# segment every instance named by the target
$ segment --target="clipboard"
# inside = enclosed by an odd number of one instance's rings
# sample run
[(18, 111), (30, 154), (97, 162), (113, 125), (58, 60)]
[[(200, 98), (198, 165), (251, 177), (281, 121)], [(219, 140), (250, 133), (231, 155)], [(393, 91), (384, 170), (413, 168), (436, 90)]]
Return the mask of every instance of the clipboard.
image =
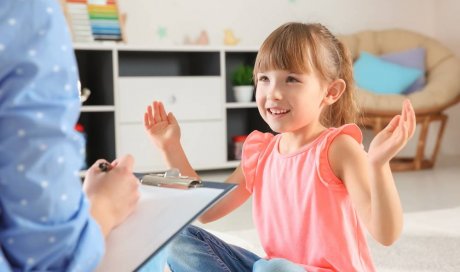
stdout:
[[(206, 181), (200, 181), (198, 186), (187, 188), (182, 187), (179, 189), (167, 186), (156, 186), (141, 184), (140, 188), (141, 196), (136, 210), (121, 224), (112, 231), (106, 241), (106, 251), (102, 260), (96, 270), (98, 272), (137, 271), (165, 246), (181, 231), (212, 205), (235, 188), (236, 184)], [(134, 174), (142, 181), (146, 174)]]

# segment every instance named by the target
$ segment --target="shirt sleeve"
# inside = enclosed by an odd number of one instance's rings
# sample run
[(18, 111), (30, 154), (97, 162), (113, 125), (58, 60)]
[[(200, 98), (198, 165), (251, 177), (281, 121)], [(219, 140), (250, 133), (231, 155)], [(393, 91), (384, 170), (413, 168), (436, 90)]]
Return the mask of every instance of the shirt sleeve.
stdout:
[(265, 150), (270, 141), (273, 139), (274, 135), (270, 133), (263, 133), (259, 131), (253, 131), (246, 139), (243, 145), (242, 158), (241, 162), (242, 168), (246, 183), (246, 188), (249, 192), (253, 193), (254, 182), (257, 172), (257, 168), (260, 156)]
[(82, 191), (79, 173), (85, 151), (83, 138), (74, 129), (80, 108), (77, 85), (78, 75), (75, 58), (65, 20), (58, 2), (54, 0), (19, 1), (15, 0), (3, 0), (0, 14), (0, 188), (0, 271), (91, 271), (96, 267), (104, 251), (104, 239), (97, 223), (90, 217), (88, 200)]

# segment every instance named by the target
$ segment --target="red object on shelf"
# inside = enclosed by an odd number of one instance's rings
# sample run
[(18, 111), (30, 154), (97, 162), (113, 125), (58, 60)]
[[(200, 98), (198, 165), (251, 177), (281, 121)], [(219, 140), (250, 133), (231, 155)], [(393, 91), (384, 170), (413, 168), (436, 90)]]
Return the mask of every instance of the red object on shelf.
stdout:
[[(83, 124), (80, 123), (76, 123), (74, 129), (78, 132), (84, 137), (84, 141), (86, 142), (86, 136), (85, 129), (83, 125)], [(81, 170), (85, 170), (87, 169), (87, 165), (88, 165), (86, 161), (86, 157), (85, 159), (82, 166)]]
[(232, 140), (234, 143), (239, 142), (244, 142), (246, 140), (247, 136), (248, 135), (236, 135), (238, 136), (234, 136), (233, 135)]
[(79, 132), (84, 133), (85, 131), (84, 126), (82, 124), (78, 123), (75, 125), (75, 130)]
[(234, 151), (233, 155), (235, 160), (241, 160), (243, 145), (247, 137), (247, 135), (238, 135), (232, 137)]

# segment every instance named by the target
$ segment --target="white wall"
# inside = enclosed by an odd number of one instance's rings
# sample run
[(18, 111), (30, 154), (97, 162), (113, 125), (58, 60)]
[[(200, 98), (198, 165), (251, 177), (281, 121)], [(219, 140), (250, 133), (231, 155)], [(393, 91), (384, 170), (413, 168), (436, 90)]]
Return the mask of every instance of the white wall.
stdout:
[[(438, 1), (434, 0), (435, 22), (436, 22), (435, 27), (436, 38), (441, 41), (460, 57), (460, 1), (456, 0), (446, 0)], [(447, 128), (445, 132), (443, 144), (441, 152), (444, 154), (460, 154), (460, 144), (458, 144), (460, 137), (460, 103), (448, 110), (447, 113), (449, 117)]]
[[(223, 45), (223, 30), (227, 28), (233, 29), (235, 34), (241, 39), (241, 45), (248, 46), (258, 46), (269, 33), (282, 23), (290, 21), (296, 21), (321, 22), (330, 28), (333, 32), (345, 34), (364, 29), (378, 29), (392, 27), (401, 27), (420, 31), (433, 36), (435, 30), (432, 0), (391, 0), (387, 1), (375, 0), (325, 0), (321, 1), (305, 0), (119, 0), (122, 11), (126, 11), (128, 15), (127, 26), (128, 41), (132, 44), (182, 44), (186, 35), (197, 36), (201, 30), (207, 30), (212, 45)], [(157, 31), (159, 27), (165, 27), (168, 36), (163, 39), (158, 38)]]
[(438, 1), (434, 0), (435, 23), (435, 29), (436, 37), (441, 40), (452, 50), (460, 57), (460, 1), (456, 0), (446, 0)]
[[(223, 45), (223, 37), (224, 29), (232, 29), (237, 37), (241, 39), (239, 46), (258, 47), (265, 37), (275, 28), (281, 24), (288, 21), (321, 22), (337, 34), (345, 34), (368, 29), (380, 29), (396, 27), (410, 29), (438, 39), (460, 56), (460, 1), (456, 0), (349, 0), (345, 1), (337, 0), (325, 0), (321, 1), (305, 0), (123, 0), (119, 0), (119, 4), (122, 11), (128, 13), (127, 26), (128, 44), (158, 46), (181, 45), (186, 35), (196, 38), (201, 30), (207, 30), (211, 45), (218, 46)], [(460, 104), (448, 110), (449, 122), (444, 137), (441, 153), (446, 154), (460, 154), (460, 146), (457, 142), (460, 136)], [(158, 31), (161, 27), (167, 31), (164, 38), (159, 38)]]

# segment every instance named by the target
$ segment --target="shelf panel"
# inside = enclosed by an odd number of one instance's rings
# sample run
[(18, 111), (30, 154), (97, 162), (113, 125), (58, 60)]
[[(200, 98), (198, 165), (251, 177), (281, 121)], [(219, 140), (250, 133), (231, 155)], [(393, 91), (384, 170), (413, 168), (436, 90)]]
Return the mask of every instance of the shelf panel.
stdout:
[(115, 110), (115, 106), (87, 106), (83, 105), (81, 108), (81, 112), (114, 112)]
[[(222, 119), (222, 100), (222, 93), (221, 78), (216, 76), (174, 77), (122, 77), (118, 78), (119, 93), (118, 97), (120, 102), (117, 109), (120, 113), (118, 121), (122, 123), (137, 122), (142, 121), (146, 107), (154, 100), (162, 101), (167, 110), (173, 112), (178, 121), (218, 120)], [(200, 96), (200, 103), (206, 107), (198, 107), (194, 101)]]
[(204, 52), (222, 51), (229, 52), (254, 53), (258, 51), (258, 47), (248, 46), (215, 46), (205, 45), (207, 46), (199, 45), (173, 45), (169, 46), (147, 45), (133, 45), (122, 43), (110, 42), (108, 41), (102, 42), (94, 41), (96, 42), (84, 43), (76, 43), (73, 45), (74, 49), (79, 50), (107, 50), (130, 51), (176, 51), (181, 52), (181, 51)]
[[(233, 169), (239, 166), (240, 162), (241, 161), (231, 160), (233, 161), (229, 161), (219, 164), (195, 165), (193, 165), (194, 170), (199, 171), (220, 170), (229, 169)], [(156, 168), (154, 169), (144, 166), (136, 168), (136, 173), (153, 173), (163, 172), (169, 169), (164, 168)]]
[(87, 169), (83, 170), (80, 170), (79, 173), (79, 177), (82, 179), (84, 179), (86, 175)]
[(75, 43), (73, 44), (73, 48), (76, 50), (112, 50), (116, 48), (116, 43), (114, 42), (92, 42), (90, 43)]
[(247, 108), (257, 108), (257, 106), (256, 102), (243, 102), (245, 103), (239, 102), (228, 102), (230, 103), (226, 103), (226, 108), (229, 109)]
[(228, 161), (226, 164), (226, 166), (230, 168), (231, 167), (235, 167), (235, 168), (239, 166), (241, 161), (239, 160), (230, 160), (232, 161)]

